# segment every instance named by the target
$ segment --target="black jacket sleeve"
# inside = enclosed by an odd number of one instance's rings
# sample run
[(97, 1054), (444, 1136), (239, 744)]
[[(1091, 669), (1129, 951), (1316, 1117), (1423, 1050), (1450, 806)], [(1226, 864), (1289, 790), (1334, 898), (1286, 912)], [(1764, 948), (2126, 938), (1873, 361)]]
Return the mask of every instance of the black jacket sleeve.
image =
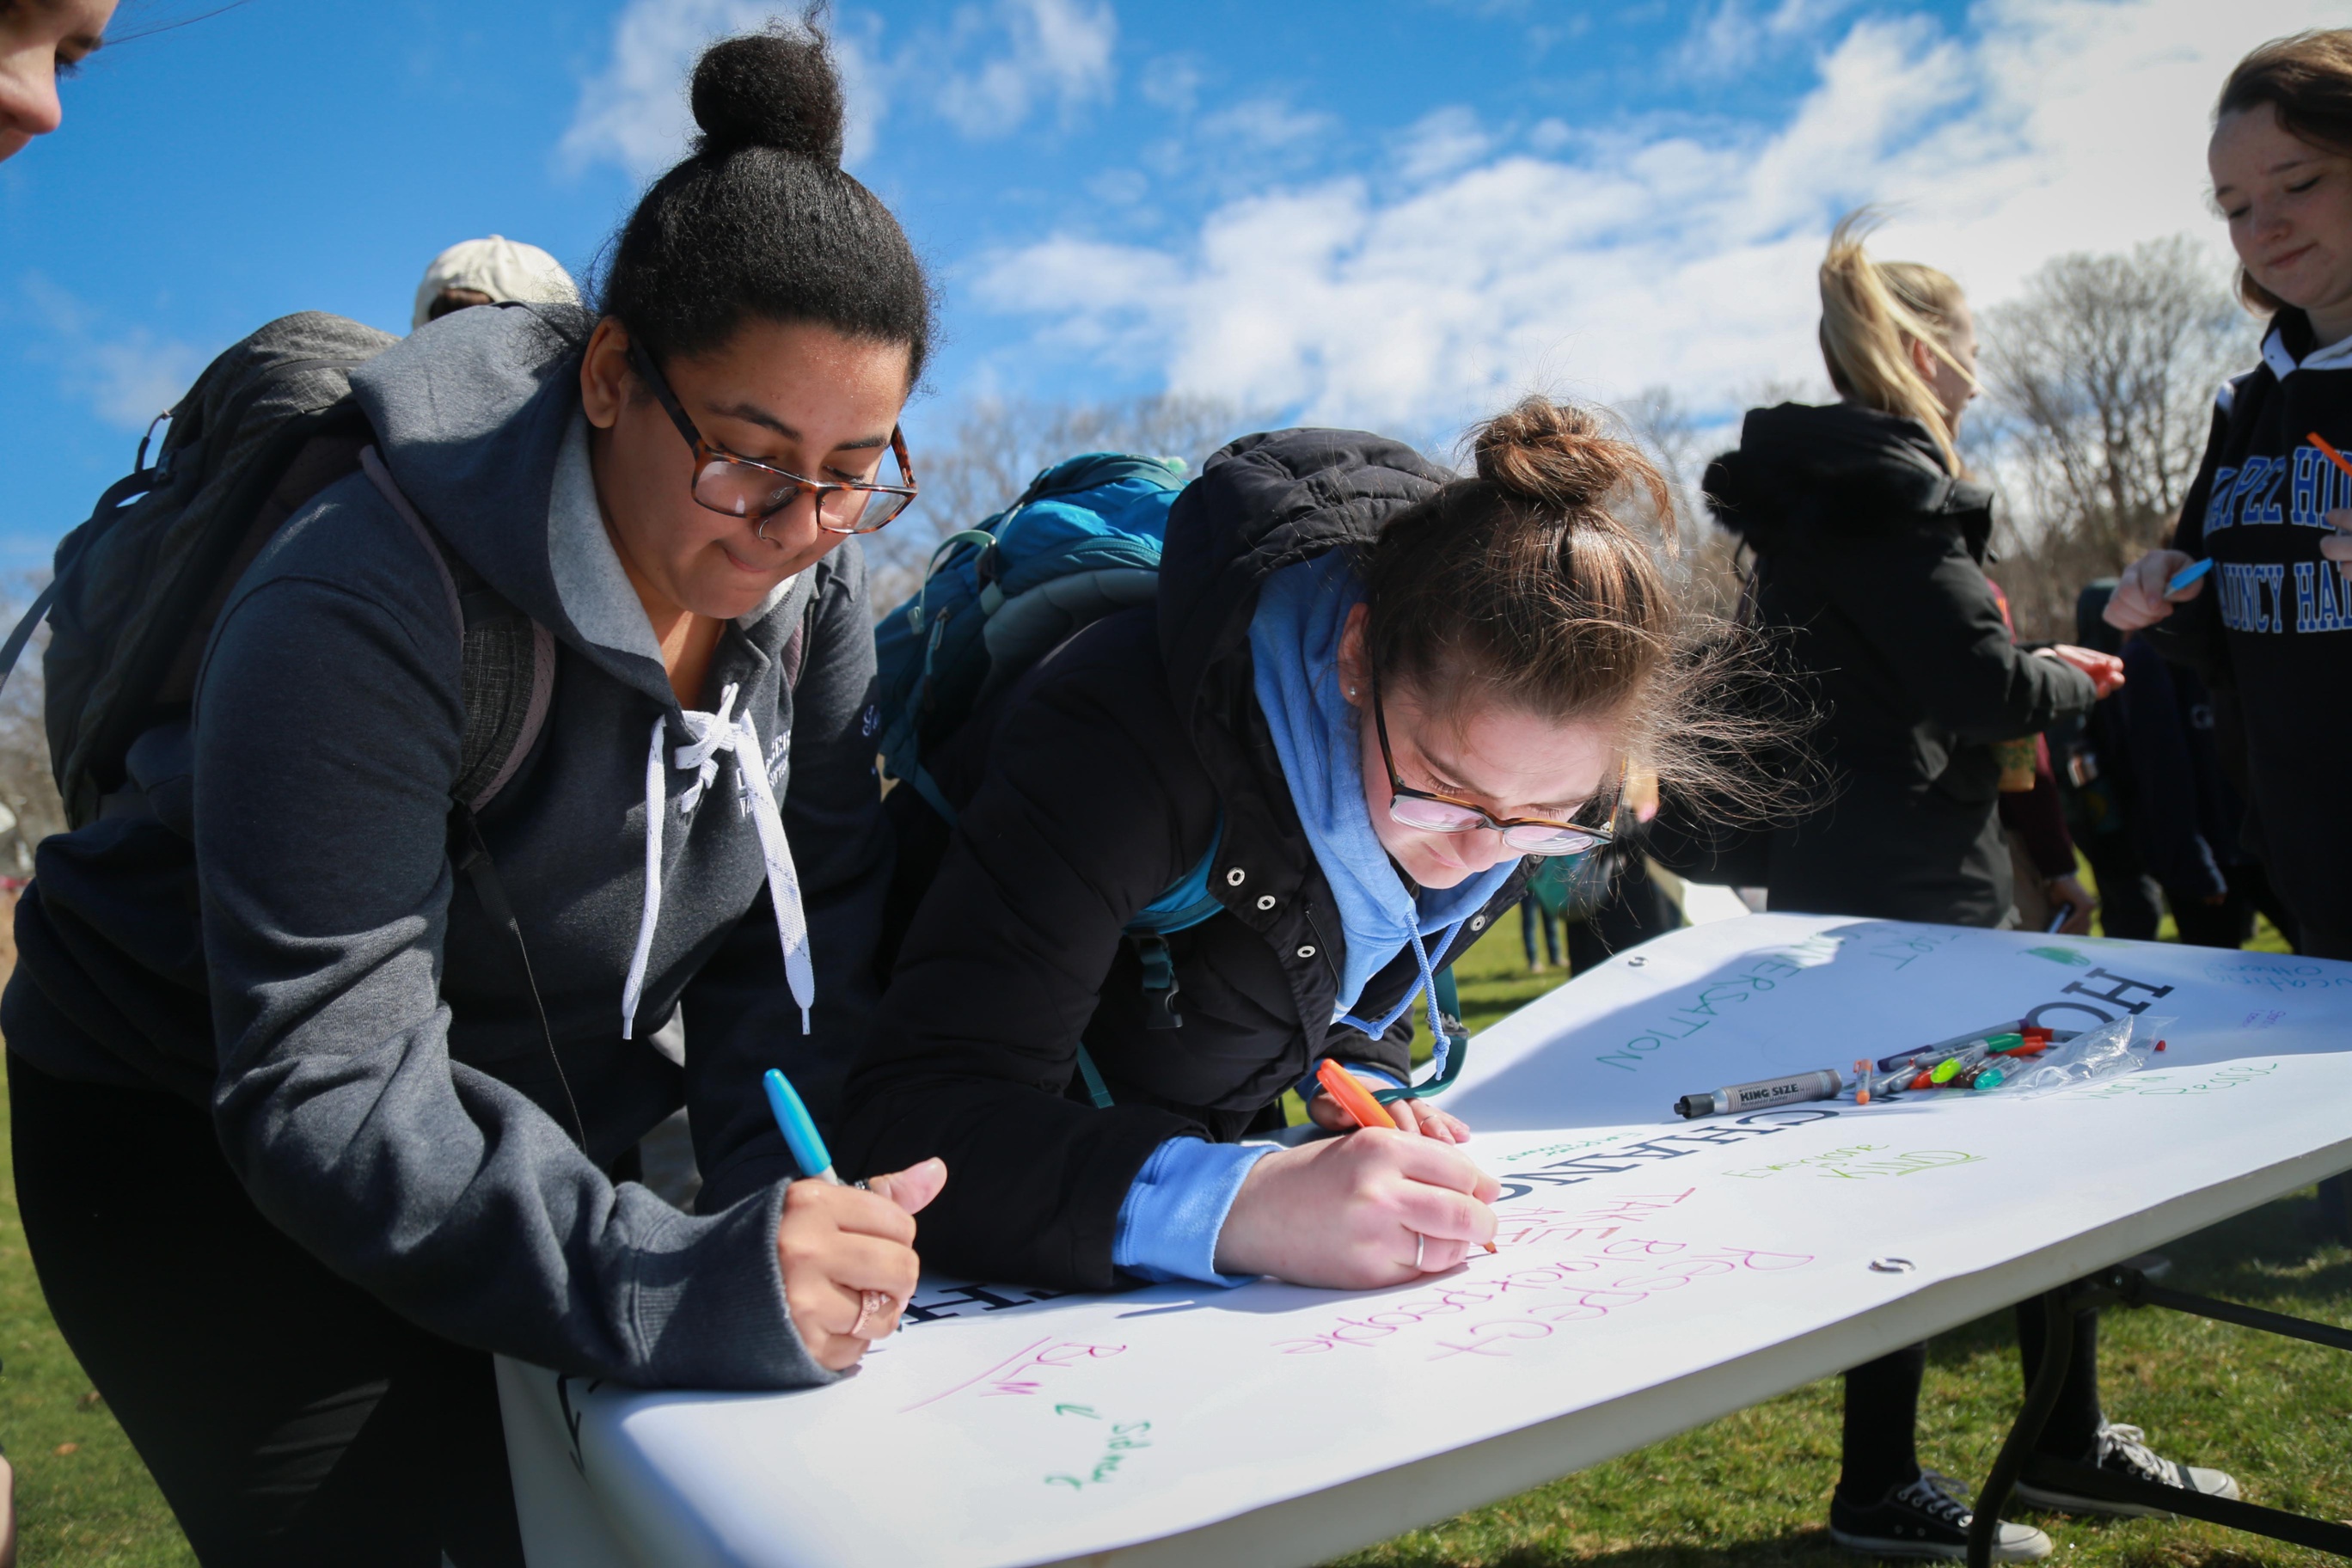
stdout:
[(1066, 1097), (1079, 1045), (1129, 920), (1209, 851), (1215, 831), (1215, 797), (1169, 707), (1164, 677), (1062, 676), (1091, 639), (1085, 633), (1043, 664), (1001, 722), (989, 775), (962, 814), (936, 879), (914, 917), (847, 1090), (842, 1153), (845, 1174), (888, 1171), (939, 1154), (950, 1167), (946, 1190), (920, 1218), (925, 1263), (961, 1275), (1100, 1291), (1120, 1283), (1110, 1260), (1118, 1211), (1134, 1177), (1160, 1142), (1206, 1130), (1184, 1114), (1125, 1103), (1104, 1110)]
[(2027, 654), (2015, 647), (1987, 578), (1957, 532), (1926, 526), (1874, 534), (1853, 533), (1834, 547), (1816, 550), (1808, 564), (1809, 574), (1832, 604), (1853, 626), (1895, 682), (1922, 706), (1928, 717), (1964, 741), (1988, 742), (2029, 736), (2072, 714), (2088, 712), (2095, 697), (2090, 678), (2057, 661)]
[(837, 1124), (842, 1087), (879, 996), (875, 957), (889, 878), (890, 839), (883, 816), (870, 729), (877, 667), (866, 574), (856, 542), (850, 540), (820, 564), (804, 620), (805, 651), (793, 700), (790, 760), (782, 812), (800, 882), (816, 989), (812, 1029), (805, 1035), (784, 977), (772, 903), (764, 890), (684, 994), (689, 1120), (705, 1183), (697, 1207), (713, 1213), (771, 1183), (799, 1173), (772, 1122), (758, 1079), (768, 1067), (782, 1067), (828, 1134)]

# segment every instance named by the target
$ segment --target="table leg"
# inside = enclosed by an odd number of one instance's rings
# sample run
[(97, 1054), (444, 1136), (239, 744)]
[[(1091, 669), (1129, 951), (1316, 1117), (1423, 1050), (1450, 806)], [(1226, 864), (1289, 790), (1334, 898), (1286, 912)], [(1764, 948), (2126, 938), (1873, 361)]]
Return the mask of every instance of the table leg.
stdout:
[(2002, 1512), (2023, 1467), (2053, 1414), (2074, 1355), (2074, 1316), (2078, 1310), (2076, 1287), (2070, 1285), (2046, 1293), (2042, 1300), (2046, 1320), (2044, 1351), (2018, 1419), (2003, 1445), (1972, 1509), (1968, 1559), (1969, 1568), (1990, 1568), (1993, 1542)]

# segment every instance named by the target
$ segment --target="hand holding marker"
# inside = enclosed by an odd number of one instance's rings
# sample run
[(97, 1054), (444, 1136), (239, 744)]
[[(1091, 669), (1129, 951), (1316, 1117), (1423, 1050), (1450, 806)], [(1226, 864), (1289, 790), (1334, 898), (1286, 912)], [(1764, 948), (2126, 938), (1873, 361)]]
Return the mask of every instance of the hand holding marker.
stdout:
[[(2323, 537), (2320, 546), (2322, 555), (2335, 565), (2339, 574), (2352, 581), (2352, 531), (2338, 526), (2332, 535)], [(2315, 430), (2306, 437), (2334, 466), (2348, 477), (2352, 477), (2352, 461)]]
[[(1316, 1077), (1331, 1100), (1349, 1116), (1359, 1129), (1383, 1128), (1397, 1131), (1397, 1123), (1388, 1110), (1349, 1072), (1328, 1057), (1318, 1064)], [(1489, 1255), (1497, 1250), (1492, 1241), (1480, 1244)]]
[[(801, 1098), (781, 1070), (769, 1069), (761, 1080), (770, 1109), (794, 1161), (809, 1179), (786, 1189), (785, 1213), (776, 1240), (788, 1310), (813, 1355), (835, 1371), (855, 1361), (871, 1341), (891, 1332), (903, 1302), (913, 1294), (917, 1264), (912, 1249), (914, 1229), (910, 1216), (928, 1204), (944, 1180), (944, 1169), (932, 1160), (890, 1176), (876, 1177), (877, 1192), (849, 1189), (841, 1183), (821, 1135)], [(823, 1325), (847, 1313), (846, 1298), (856, 1300), (856, 1314), (845, 1330), (829, 1331)]]
[[(2213, 558), (2208, 557), (2198, 561), (2176, 574), (2167, 581), (2165, 591), (2167, 596), (2181, 593), (2204, 577), (2214, 565)], [(2352, 461), (2317, 432), (2307, 432), (2306, 438), (2335, 466), (2348, 477), (2352, 477)]]

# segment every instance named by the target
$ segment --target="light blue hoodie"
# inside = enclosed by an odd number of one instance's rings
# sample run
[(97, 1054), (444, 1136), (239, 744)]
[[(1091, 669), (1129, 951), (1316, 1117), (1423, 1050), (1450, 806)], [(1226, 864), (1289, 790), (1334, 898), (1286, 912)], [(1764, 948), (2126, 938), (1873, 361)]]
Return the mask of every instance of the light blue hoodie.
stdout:
[[(1344, 965), (1335, 1016), (1346, 1017), (1368, 983), (1417, 936), (1442, 952), (1462, 921), (1485, 906), (1517, 864), (1509, 859), (1450, 889), (1411, 890), (1380, 843), (1365, 801), (1357, 714), (1341, 692), (1337, 657), (1349, 613), (1365, 595), (1347, 553), (1337, 550), (1275, 574), (1265, 584), (1250, 629), (1255, 687), (1293, 802), (1338, 907), (1344, 935)], [(1119, 1213), (1112, 1254), (1117, 1266), (1156, 1281), (1186, 1279), (1223, 1285), (1245, 1282), (1213, 1269), (1214, 1243), (1252, 1164), (1271, 1151), (1176, 1138), (1160, 1146), (1133, 1183)], [(1351, 1021), (1380, 1035), (1416, 999), (1410, 993), (1385, 1019)]]

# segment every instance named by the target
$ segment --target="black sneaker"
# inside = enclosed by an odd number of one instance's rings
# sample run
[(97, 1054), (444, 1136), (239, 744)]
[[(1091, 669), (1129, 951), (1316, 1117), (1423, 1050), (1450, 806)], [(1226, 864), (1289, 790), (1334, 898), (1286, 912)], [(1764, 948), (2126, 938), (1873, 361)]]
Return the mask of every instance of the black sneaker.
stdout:
[[(1966, 1560), (1971, 1511), (1948, 1478), (1925, 1470), (1917, 1480), (1894, 1489), (1871, 1507), (1856, 1507), (1833, 1491), (1830, 1531), (1834, 1543), (1850, 1551), (1885, 1556)], [(1990, 1559), (1996, 1563), (2030, 1561), (2050, 1556), (2053, 1544), (2043, 1531), (2031, 1526), (2003, 1521), (1997, 1528)]]
[[(2088, 1462), (2101, 1470), (2228, 1500), (2238, 1500), (2242, 1494), (2233, 1478), (2224, 1471), (2180, 1464), (2157, 1455), (2146, 1443), (2144, 1430), (2136, 1426), (2103, 1423)], [(2095, 1499), (2030, 1485), (2021, 1479), (2013, 1490), (2016, 1500), (2026, 1506), (2075, 1513), (2094, 1513), (2122, 1517), (2168, 1517), (2167, 1511), (2157, 1507)]]

